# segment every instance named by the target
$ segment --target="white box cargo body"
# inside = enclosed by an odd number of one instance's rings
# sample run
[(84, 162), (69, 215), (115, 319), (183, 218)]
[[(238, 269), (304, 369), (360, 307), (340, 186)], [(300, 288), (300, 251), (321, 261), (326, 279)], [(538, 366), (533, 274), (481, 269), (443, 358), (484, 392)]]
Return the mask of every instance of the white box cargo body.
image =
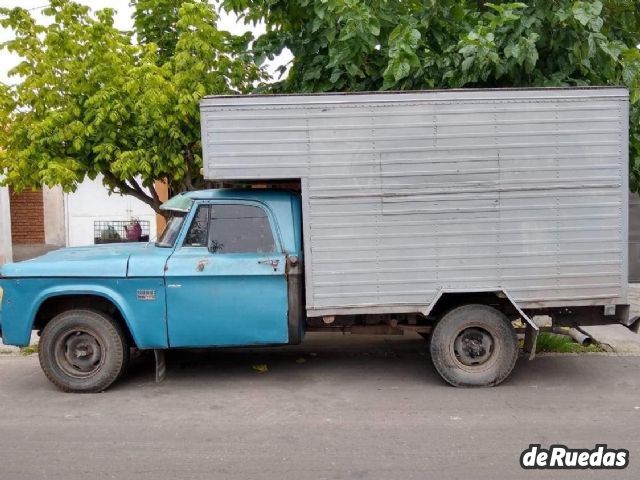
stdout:
[(206, 97), (201, 105), (204, 174), (207, 179), (229, 181), (295, 179), (301, 180), (304, 230), (307, 314), (311, 316), (356, 313), (428, 312), (432, 301), (444, 291), (504, 290), (522, 309), (627, 304), (628, 154), (628, 91), (620, 88), (583, 88), (579, 89), (543, 89), (459, 90), (394, 93)]

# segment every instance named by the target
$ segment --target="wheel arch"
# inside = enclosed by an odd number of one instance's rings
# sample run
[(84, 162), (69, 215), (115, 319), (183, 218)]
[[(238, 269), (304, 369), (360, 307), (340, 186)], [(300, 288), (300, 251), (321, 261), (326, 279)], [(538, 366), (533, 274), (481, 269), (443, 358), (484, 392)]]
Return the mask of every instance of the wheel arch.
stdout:
[(530, 360), (534, 358), (539, 328), (527, 314), (519, 307), (517, 303), (507, 290), (502, 288), (472, 289), (456, 289), (442, 288), (437, 293), (423, 314), (438, 319), (451, 310), (457, 307), (468, 304), (483, 304), (491, 306), (504, 313), (511, 319), (519, 317), (525, 322), (526, 326), (524, 350), (528, 355)]
[(36, 300), (30, 315), (31, 321), (31, 329), (41, 330), (55, 316), (64, 311), (76, 308), (83, 309), (99, 310), (110, 315), (119, 323), (127, 337), (132, 347), (138, 345), (135, 331), (132, 327), (130, 320), (131, 314), (124, 299), (118, 293), (99, 286), (78, 286), (74, 287), (54, 288), (43, 291)]

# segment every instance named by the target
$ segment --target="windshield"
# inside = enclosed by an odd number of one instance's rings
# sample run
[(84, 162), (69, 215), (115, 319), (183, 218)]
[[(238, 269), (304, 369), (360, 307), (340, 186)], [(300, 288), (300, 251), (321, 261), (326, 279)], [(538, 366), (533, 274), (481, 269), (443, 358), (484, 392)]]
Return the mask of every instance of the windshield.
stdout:
[(181, 212), (175, 212), (168, 222), (163, 232), (156, 243), (156, 246), (161, 247), (172, 247), (180, 231), (183, 222), (185, 217), (185, 214)]

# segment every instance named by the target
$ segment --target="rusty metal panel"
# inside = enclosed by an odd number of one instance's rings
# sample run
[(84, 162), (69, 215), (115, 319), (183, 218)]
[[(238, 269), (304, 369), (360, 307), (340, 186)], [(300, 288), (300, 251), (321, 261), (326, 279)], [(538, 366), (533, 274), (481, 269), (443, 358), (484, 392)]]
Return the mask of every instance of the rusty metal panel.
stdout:
[(459, 90), (398, 93), (207, 97), (201, 102), (205, 177), (216, 180), (302, 179), (307, 301), (308, 314), (423, 311), (440, 289), (506, 289), (522, 308), (568, 305), (626, 304), (628, 203), (628, 92), (621, 88), (587, 88), (583, 89)]

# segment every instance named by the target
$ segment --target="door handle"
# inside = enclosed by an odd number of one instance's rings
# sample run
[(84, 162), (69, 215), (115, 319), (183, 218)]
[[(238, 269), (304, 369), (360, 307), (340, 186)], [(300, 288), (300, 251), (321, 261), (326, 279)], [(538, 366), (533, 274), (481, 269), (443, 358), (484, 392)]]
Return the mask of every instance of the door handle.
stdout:
[(279, 264), (279, 260), (277, 259), (272, 259), (268, 260), (260, 260), (259, 259), (258, 264), (269, 265), (275, 270), (276, 270)]

